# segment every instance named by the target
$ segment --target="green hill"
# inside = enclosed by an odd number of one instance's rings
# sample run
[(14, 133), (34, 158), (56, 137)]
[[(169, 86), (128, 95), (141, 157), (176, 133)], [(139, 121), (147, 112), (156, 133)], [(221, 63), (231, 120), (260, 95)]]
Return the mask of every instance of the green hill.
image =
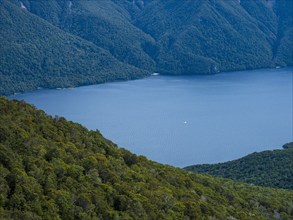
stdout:
[(173, 167), (156, 163), (149, 160), (142, 156), (137, 156), (124, 149), (120, 149), (110, 141), (106, 139), (97, 131), (90, 131), (78, 124), (66, 121), (63, 117), (52, 117), (21, 101), (9, 101), (5, 98), (0, 98), (0, 218), (5, 219), (275, 219), (276, 215), (281, 219), (292, 219), (293, 191), (260, 187), (200, 174), (195, 174)]
[[(65, 32), (42, 19), (13, 4), (6, 0), (0, 0), (0, 52), (0, 94), (9, 94), (37, 89), (39, 87), (51, 88), (66, 87), (74, 87), (80, 85), (99, 83), (116, 80), (123, 80), (140, 78), (148, 75), (151, 73), (123, 63), (119, 61), (108, 52), (92, 43), (81, 38)], [(47, 3), (51, 1), (41, 1)]]
[(109, 0), (105, 1), (97, 0), (78, 0), (64, 1), (54, 0), (46, 1), (24, 0), (0, 0), (0, 90), (0, 94), (9, 94), (31, 90), (41, 87), (53, 88), (60, 87), (66, 87), (110, 81), (138, 78), (157, 72), (168, 74), (207, 74), (225, 71), (240, 70), (279, 66), (293, 65), (293, 58), (292, 54), (293, 42), (292, 10), (293, 6), (293, 0), (233, 0), (225, 1), (217, 0), (181, 1), (167, 0), (163, 1), (145, 0)]
[(257, 185), (275, 187), (289, 189), (293, 190), (293, 152), (292, 143), (285, 144), (283, 150), (265, 151), (251, 154), (242, 158), (224, 163), (222, 163), (211, 165), (197, 165), (186, 167), (185, 169), (193, 172), (210, 174), (248, 183)]

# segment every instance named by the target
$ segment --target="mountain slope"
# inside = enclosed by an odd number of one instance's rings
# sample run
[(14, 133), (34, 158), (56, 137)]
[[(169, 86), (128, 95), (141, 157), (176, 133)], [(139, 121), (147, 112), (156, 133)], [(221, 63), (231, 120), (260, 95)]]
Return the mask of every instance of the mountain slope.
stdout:
[[(293, 148), (288, 147), (282, 150), (266, 151), (251, 154), (242, 158), (224, 163), (222, 163), (211, 165), (196, 165), (184, 168), (189, 171), (200, 173), (205, 173), (232, 179), (235, 180), (263, 186), (277, 187), (282, 188), (289, 189), (293, 190)], [(283, 146), (290, 146), (288, 144)]]
[[(147, 6), (140, 17), (136, 18), (136, 24), (157, 39), (160, 45), (160, 52), (157, 57), (158, 67), (160, 72), (173, 73), (210, 73), (235, 69), (241, 69), (258, 68), (271, 65), (272, 52), (271, 54), (270, 44), (273, 40), (267, 37), (269, 34), (274, 36), (274, 27), (269, 30), (260, 30), (257, 23), (237, 1), (170, 1), (154, 1)], [(275, 26), (275, 17), (270, 10), (271, 19)], [(268, 10), (265, 6), (261, 5), (261, 10)]]
[(292, 215), (293, 191), (258, 187), (200, 174), (193, 174), (179, 169), (149, 161), (145, 157), (132, 154), (126, 150), (117, 148), (114, 144), (103, 138), (99, 132), (90, 131), (80, 125), (67, 121), (61, 117), (53, 118), (25, 103), (20, 101), (9, 101), (4, 98), (0, 98), (0, 218), (10, 219), (136, 219), (273, 219), (276, 215), (283, 219), (291, 219)]
[(276, 11), (279, 18), (278, 29), (278, 36), (273, 49), (274, 53), (274, 60), (281, 65), (284, 65), (285, 62), (288, 65), (293, 65), (293, 11), (293, 1), (278, 1), (276, 7)]
[(57, 88), (97, 83), (115, 80), (138, 78), (148, 75), (154, 71), (166, 74), (208, 74), (226, 71), (251, 69), (280, 66), (293, 65), (293, 33), (292, 16), (293, 0), (231, 0), (227, 1), (217, 0), (180, 1), (168, 0), (164, 1), (148, 0), (89, 0), (85, 1), (77, 0), (60, 1), (56, 0), (45, 1), (25, 0), (0, 0), (0, 32), (1, 68), (0, 77), (1, 89), (0, 94), (8, 94), (36, 89), (38, 87)]
[[(292, 64), (292, 54), (285, 48), (292, 45), (292, 13), (291, 6), (293, 1), (285, 0), (266, 0), (218, 1), (213, 0), (189, 1), (145, 1), (141, 0), (129, 1), (94, 1), (69, 1), (65, 4), (55, 0), (54, 6), (59, 5), (59, 11), (64, 11), (54, 16), (47, 16), (55, 10), (48, 10), (47, 3), (27, 0), (32, 12), (57, 25), (61, 28), (84, 38), (110, 51), (117, 59), (139, 67), (158, 71), (162, 73), (171, 73), (176, 74), (185, 73), (212, 73), (220, 71), (248, 69), (274, 66), (276, 61), (281, 65)], [(68, 13), (64, 13), (65, 8)]]
[(0, 58), (0, 94), (10, 94), (16, 92), (20, 92), (37, 89), (39, 87), (53, 88), (60, 87), (70, 87), (87, 84), (99, 83), (116, 80), (142, 78), (150, 73), (123, 63), (114, 58), (111, 54), (92, 43), (83, 39), (67, 33), (61, 30), (42, 19), (13, 4), (6, 0), (1, 0), (0, 23), (0, 51), (1, 49)]
[(41, 1), (27, 0), (26, 3), (29, 11), (45, 19), (54, 25), (70, 33), (92, 42), (98, 46), (103, 48), (113, 54), (119, 60), (144, 69), (152, 70), (154, 66), (154, 62), (143, 50), (142, 45), (152, 41), (153, 39), (136, 27), (131, 24), (128, 12), (111, 1), (63, 1), (51, 0), (49, 4), (47, 1)]

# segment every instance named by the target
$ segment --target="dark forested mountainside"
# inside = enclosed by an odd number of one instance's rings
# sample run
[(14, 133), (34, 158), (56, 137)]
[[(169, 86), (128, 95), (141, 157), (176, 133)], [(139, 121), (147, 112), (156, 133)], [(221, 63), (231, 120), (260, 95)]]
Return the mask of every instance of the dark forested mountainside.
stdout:
[[(0, 48), (0, 94), (11, 94), (17, 92), (22, 92), (35, 89), (39, 87), (51, 88), (64, 87), (72, 87), (87, 84), (101, 83), (116, 80), (140, 78), (149, 74), (148, 72), (123, 63), (114, 58), (110, 53), (90, 42), (86, 41), (79, 37), (67, 33), (52, 25), (46, 21), (7, 1), (0, 0), (1, 5), (0, 12)], [(51, 1), (41, 1), (47, 3)]]
[(292, 16), (293, 0), (231, 0), (227, 1), (215, 0), (180, 1), (170, 0), (109, 0), (105, 1), (95, 0), (63, 0), (38, 1), (32, 0), (0, 0), (0, 67), (0, 94), (10, 94), (14, 92), (31, 90), (40, 87), (66, 87), (103, 82), (120, 79), (129, 79), (142, 77), (150, 74), (154, 71), (167, 74), (208, 74), (223, 71), (240, 70), (289, 65), (293, 64), (292, 50), (293, 46), (293, 33)]
[(293, 192), (289, 190), (259, 187), (201, 174), (195, 174), (173, 167), (156, 163), (148, 160), (142, 156), (137, 156), (105, 139), (98, 131), (90, 131), (78, 124), (66, 121), (64, 118), (47, 116), (43, 111), (38, 110), (22, 101), (10, 101), (2, 97), (0, 101), (0, 219), (7, 219), (171, 219), (273, 219), (277, 216), (281, 219), (292, 219)]
[(187, 170), (198, 173), (203, 173), (229, 178), (234, 180), (246, 182), (251, 184), (289, 189), (293, 190), (293, 142), (284, 145), (282, 150), (265, 151), (251, 154), (240, 159), (218, 164), (210, 165), (207, 164), (190, 166), (185, 168)]

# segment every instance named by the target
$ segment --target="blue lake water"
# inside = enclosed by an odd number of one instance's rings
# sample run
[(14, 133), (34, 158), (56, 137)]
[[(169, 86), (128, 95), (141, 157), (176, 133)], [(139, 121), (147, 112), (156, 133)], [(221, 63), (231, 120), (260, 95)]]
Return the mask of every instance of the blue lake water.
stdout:
[(258, 70), (226, 73), (207, 76), (156, 76), (139, 80), (123, 82), (118, 82), (60, 90), (42, 90), (13, 96), (9, 98), (22, 99), (30, 103), (52, 115), (61, 115), (68, 119), (79, 123), (93, 130), (98, 129), (105, 137), (137, 154), (146, 156), (155, 161), (181, 167), (194, 164), (222, 162), (239, 158), (253, 152), (279, 148), (286, 142), (292, 141), (292, 68)]

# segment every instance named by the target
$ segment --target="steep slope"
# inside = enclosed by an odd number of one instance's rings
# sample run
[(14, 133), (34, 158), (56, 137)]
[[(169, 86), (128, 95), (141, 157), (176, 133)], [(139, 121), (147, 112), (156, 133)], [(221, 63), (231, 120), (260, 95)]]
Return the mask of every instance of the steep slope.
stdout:
[(32, 0), (1, 0), (0, 47), (1, 53), (0, 94), (8, 94), (30, 90), (40, 87), (56, 88), (103, 82), (112, 80), (129, 79), (142, 77), (155, 71), (166, 74), (209, 74), (224, 71), (240, 70), (280, 66), (293, 65), (293, 31), (292, 16), (293, 1), (289, 0), (201, 0), (195, 1), (191, 0), (181, 1), (167, 0), (163, 1), (151, 0), (63, 0), (38, 1)]
[(155, 65), (153, 61), (144, 51), (142, 45), (152, 41), (152, 38), (131, 24), (128, 12), (111, 1), (63, 1), (51, 0), (49, 4), (47, 1), (41, 1), (27, 0), (25, 2), (29, 11), (43, 18), (62, 29), (73, 34), (81, 37), (105, 49), (114, 55), (119, 60), (144, 69), (152, 70)]
[(217, 0), (185, 1), (176, 1), (172, 0), (162, 1), (143, 0), (125, 1), (114, 0), (110, 1), (71, 1), (51, 3), (55, 6), (59, 4), (58, 15), (52, 16), (47, 15), (57, 10), (48, 10), (46, 2), (39, 2), (31, 0), (26, 0), (32, 12), (57, 25), (63, 29), (86, 39), (108, 50), (118, 59), (141, 68), (145, 68), (163, 73), (173, 74), (214, 73), (221, 71), (249, 69), (292, 64), (292, 55), (288, 50), (292, 44), (292, 21), (292, 13), (289, 9), (293, 1), (287, 0), (256, 0), (241, 0), (221, 1)]
[(67, 33), (55, 27), (44, 20), (13, 4), (6, 0), (0, 0), (1, 5), (0, 12), (0, 67), (0, 94), (10, 94), (16, 92), (20, 92), (37, 89), (39, 87), (53, 88), (60, 87), (71, 87), (79, 85), (98, 83), (115, 80), (140, 78), (149, 74), (148, 72), (120, 62), (109, 53), (94, 44), (83, 39)]
[(293, 1), (282, 1), (278, 0), (276, 6), (276, 12), (279, 18), (277, 39), (273, 48), (274, 55), (274, 59), (277, 64), (282, 65), (286, 64), (289, 65), (293, 65)]
[(25, 103), (20, 101), (9, 101), (4, 98), (0, 98), (0, 219), (6, 219), (168, 219), (273, 219), (276, 215), (283, 219), (291, 219), (292, 215), (293, 191), (258, 187), (200, 174), (195, 174), (147, 160), (145, 157), (133, 155), (126, 150), (117, 148), (114, 144), (103, 138), (98, 131), (89, 131), (80, 125), (67, 121), (61, 117), (53, 118)]
[[(160, 50), (156, 57), (158, 64), (159, 71), (169, 73), (211, 73), (236, 69), (241, 69), (258, 68), (271, 65), (272, 53), (271, 54), (270, 44), (273, 40), (267, 37), (268, 34), (274, 35), (275, 33), (268, 30), (263, 31), (258, 28), (256, 20), (251, 17), (237, 1), (170, 1), (154, 1), (147, 6), (140, 17), (136, 18), (136, 24), (156, 39), (160, 45)], [(275, 16), (271, 10), (270, 14), (274, 23)], [(262, 5), (262, 10), (266, 10), (266, 6)]]
[(290, 145), (286, 144), (283, 150), (265, 151), (251, 154), (242, 158), (224, 163), (222, 163), (211, 165), (195, 165), (184, 168), (189, 171), (200, 173), (205, 173), (232, 179), (258, 185), (265, 186), (284, 188), (293, 190), (293, 147), (285, 147)]

